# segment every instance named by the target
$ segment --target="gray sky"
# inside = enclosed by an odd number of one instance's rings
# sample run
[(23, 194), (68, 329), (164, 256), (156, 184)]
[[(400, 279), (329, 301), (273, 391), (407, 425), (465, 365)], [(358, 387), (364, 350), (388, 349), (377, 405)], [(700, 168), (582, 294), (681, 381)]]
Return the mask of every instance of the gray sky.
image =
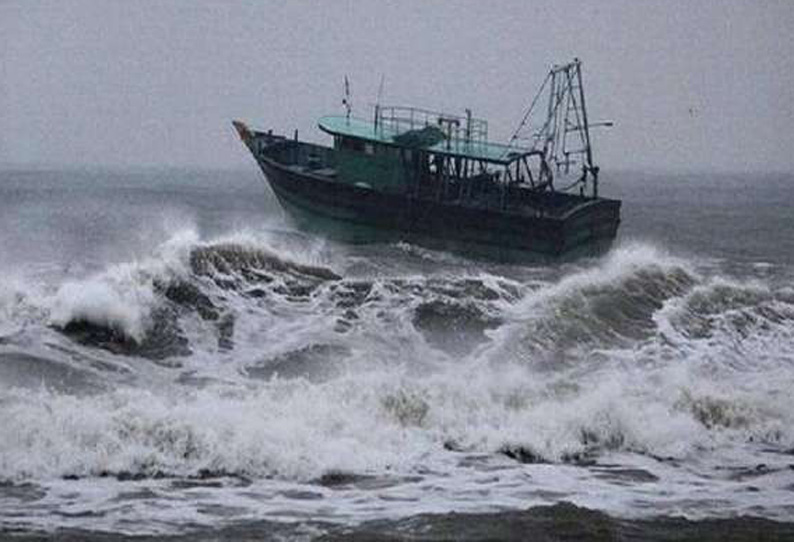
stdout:
[(683, 170), (794, 170), (794, 1), (675, 1), (611, 0), (603, 2), (567, 1), (294, 1), (16, 1), (0, 0), (0, 163), (21, 163), (251, 167), (252, 163), (231, 129), (229, 119), (242, 118), (255, 126), (290, 133), (296, 126), (307, 139), (324, 141), (314, 122), (323, 114), (340, 112), (344, 74), (351, 78), (355, 115), (370, 116), (381, 74), (386, 76), (384, 103), (408, 104), (462, 113), (465, 106), (489, 120), (491, 140), (508, 138), (552, 62), (583, 59), (590, 117), (616, 120), (616, 128), (596, 133), (596, 156), (603, 169), (644, 167)]

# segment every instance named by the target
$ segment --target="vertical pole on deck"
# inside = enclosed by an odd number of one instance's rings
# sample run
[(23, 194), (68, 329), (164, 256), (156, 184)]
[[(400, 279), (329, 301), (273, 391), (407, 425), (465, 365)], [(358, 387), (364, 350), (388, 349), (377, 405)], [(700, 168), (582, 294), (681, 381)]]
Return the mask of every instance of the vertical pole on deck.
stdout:
[(588, 120), (581, 69), (581, 62), (577, 57), (574, 61), (579, 85), (579, 91), (582, 110), (582, 116), (584, 127), (585, 146), (587, 161), (587, 169), (593, 176), (593, 197), (598, 198), (598, 189), (597, 172), (593, 166), (591, 143), (590, 141)]

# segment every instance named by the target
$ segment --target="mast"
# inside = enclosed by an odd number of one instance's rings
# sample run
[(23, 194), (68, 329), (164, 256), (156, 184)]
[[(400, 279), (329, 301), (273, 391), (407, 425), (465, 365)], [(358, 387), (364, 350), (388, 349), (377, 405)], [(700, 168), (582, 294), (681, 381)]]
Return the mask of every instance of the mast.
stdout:
[[(571, 62), (551, 67), (545, 80), (511, 139), (509, 145), (514, 146), (520, 140), (531, 141), (529, 155), (537, 157), (540, 187), (557, 191), (553, 184), (555, 173), (565, 176), (570, 172), (571, 165), (581, 164), (581, 173), (577, 179), (559, 190), (564, 191), (578, 187), (583, 194), (590, 176), (593, 181), (591, 192), (593, 198), (598, 198), (598, 178), (599, 168), (595, 165), (589, 131), (591, 125), (587, 112), (581, 65), (581, 61), (577, 57)], [(541, 107), (542, 97), (545, 91), (546, 103)], [(604, 122), (597, 125), (611, 126), (612, 122)]]
[(578, 84), (581, 105), (583, 126), (583, 132), (585, 141), (586, 161), (586, 165), (584, 165), (584, 176), (589, 171), (593, 179), (593, 189), (592, 191), (594, 199), (598, 197), (598, 174), (599, 168), (593, 164), (592, 148), (589, 131), (589, 125), (585, 99), (581, 67), (581, 63), (579, 59), (575, 57), (574, 62)]

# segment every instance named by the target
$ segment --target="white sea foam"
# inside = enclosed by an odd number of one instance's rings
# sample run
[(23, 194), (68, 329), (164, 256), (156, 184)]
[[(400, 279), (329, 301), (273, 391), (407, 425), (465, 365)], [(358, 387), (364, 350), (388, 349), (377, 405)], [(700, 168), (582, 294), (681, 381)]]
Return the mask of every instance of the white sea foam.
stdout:
[[(40, 301), (49, 312), (49, 323), (61, 327), (75, 321), (83, 321), (113, 329), (136, 341), (141, 341), (151, 325), (150, 314), (158, 302), (154, 289), (155, 280), (167, 281), (173, 278), (185, 278), (190, 272), (189, 261), (191, 252), (199, 247), (210, 247), (233, 242), (242, 247), (257, 250), (265, 249), (275, 251), (278, 244), (264, 234), (259, 235), (249, 232), (240, 232), (203, 242), (195, 230), (189, 228), (178, 231), (162, 244), (155, 248), (151, 256), (135, 262), (111, 265), (108, 269), (84, 278), (69, 280), (59, 285), (50, 299)], [(288, 258), (301, 263), (314, 262), (320, 259), (321, 246), (315, 245), (304, 250), (291, 252)]]
[(303, 481), (334, 471), (365, 473), (413, 472), (443, 453), (445, 442), (469, 452), (494, 453), (507, 446), (521, 446), (544, 459), (555, 462), (589, 451), (619, 450), (688, 459), (710, 448), (714, 453), (753, 441), (786, 448), (794, 444), (794, 403), (787, 391), (794, 382), (782, 372), (774, 382), (714, 379), (690, 368), (676, 366), (653, 370), (602, 371), (570, 382), (564, 373), (545, 377), (519, 366), (495, 368), (449, 366), (430, 375), (410, 376), (404, 369), (380, 370), (343, 376), (320, 385), (301, 380), (275, 380), (231, 391), (227, 388), (146, 390), (128, 389), (92, 397), (70, 397), (44, 391), (16, 391), (5, 396), (1, 408), (5, 422), (0, 430), (0, 477), (17, 479), (98, 474), (104, 471), (190, 475), (205, 469), (256, 477), (268, 476)]
[[(128, 387), (91, 396), (70, 396), (42, 390), (2, 391), (0, 405), (0, 479), (50, 481), (66, 475), (95, 476), (105, 473), (194, 476), (202, 472), (229, 473), (261, 481), (274, 476), (278, 483), (301, 484), (337, 471), (380, 476), (422, 474), (450, 493), (451, 503), (472, 489), (472, 469), (460, 462), (463, 457), (488, 457), (516, 470), (511, 482), (488, 484), (492, 502), (525, 507), (527, 500), (518, 496), (523, 467), (500, 452), (521, 448), (530, 457), (556, 464), (556, 471), (533, 471), (552, 488), (572, 483), (585, 495), (587, 471), (572, 475), (560, 464), (592, 455), (626, 454), (640, 458), (672, 458), (696, 477), (722, 478), (726, 469), (755, 465), (763, 449), (784, 451), (794, 446), (794, 406), (791, 369), (792, 300), (768, 286), (701, 276), (691, 265), (648, 246), (637, 245), (622, 249), (588, 269), (575, 270), (557, 281), (513, 288), (524, 299), (473, 297), (452, 278), (375, 278), (358, 304), (337, 306), (338, 289), (352, 288), (354, 281), (331, 281), (297, 300), (273, 292), (286, 281), (275, 280), (272, 292), (259, 299), (201, 282), (218, 307), (235, 313), (234, 350), (220, 356), (201, 325), (181, 320), (195, 353), (184, 362), (193, 372), (217, 383), (198, 388), (164, 382), (154, 388)], [(189, 255), (194, 246), (213, 246), (187, 230), (159, 248), (151, 260), (111, 268), (104, 273), (60, 286), (52, 298), (51, 322), (58, 324), (81, 318), (120, 329), (132, 337), (146, 332), (147, 316), (158, 299), (153, 283), (157, 277), (189, 277)], [(507, 322), (487, 333), (491, 340), (468, 354), (446, 355), (433, 346), (415, 326), (413, 315), (419, 304), (440, 299), (450, 303), (468, 303)], [(314, 344), (343, 345), (342, 351), (329, 350), (324, 361), (339, 363), (340, 371), (318, 383), (306, 378), (255, 380), (245, 376), (246, 366)], [(689, 496), (688, 476), (661, 464), (643, 465), (672, 483), (658, 499)], [(493, 293), (503, 289), (502, 279), (483, 272), (474, 277)], [(357, 312), (348, 331), (335, 331), (333, 322), (351, 310)], [(263, 247), (254, 237), (238, 234), (225, 240), (255, 249)], [(586, 333), (585, 340), (568, 340), (565, 327), (570, 319)], [(613, 504), (622, 511), (633, 510), (628, 491)], [(692, 317), (708, 325), (709, 334), (695, 336)], [(736, 347), (746, 363), (721, 363)], [(751, 497), (737, 491), (735, 510), (743, 510)], [(591, 506), (596, 506), (602, 482), (593, 481)], [(781, 474), (774, 488), (791, 482)], [(611, 340), (619, 333), (640, 339)], [(418, 503), (410, 512), (429, 510)], [(622, 328), (639, 325), (641, 333)]]
[(131, 339), (141, 341), (150, 324), (147, 320), (150, 306), (154, 302), (151, 290), (143, 285), (136, 288), (123, 288), (116, 284), (96, 279), (91, 280), (68, 282), (59, 289), (55, 297), (50, 318), (52, 324), (63, 327), (73, 321), (84, 321), (119, 331)]

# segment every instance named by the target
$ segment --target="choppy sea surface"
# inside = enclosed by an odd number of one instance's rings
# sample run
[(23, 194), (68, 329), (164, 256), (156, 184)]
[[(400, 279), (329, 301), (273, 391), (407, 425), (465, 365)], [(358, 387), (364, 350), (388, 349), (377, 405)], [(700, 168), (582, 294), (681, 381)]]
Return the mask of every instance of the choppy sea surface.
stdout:
[(244, 171), (0, 169), (0, 535), (108, 540), (132, 537), (247, 540), (290, 539), (627, 539), (794, 539), (794, 179), (793, 175), (603, 173), (602, 192), (624, 200), (620, 237), (607, 255), (562, 262), (499, 262), (397, 241), (355, 246), (299, 231), (282, 212), (254, 166)]

